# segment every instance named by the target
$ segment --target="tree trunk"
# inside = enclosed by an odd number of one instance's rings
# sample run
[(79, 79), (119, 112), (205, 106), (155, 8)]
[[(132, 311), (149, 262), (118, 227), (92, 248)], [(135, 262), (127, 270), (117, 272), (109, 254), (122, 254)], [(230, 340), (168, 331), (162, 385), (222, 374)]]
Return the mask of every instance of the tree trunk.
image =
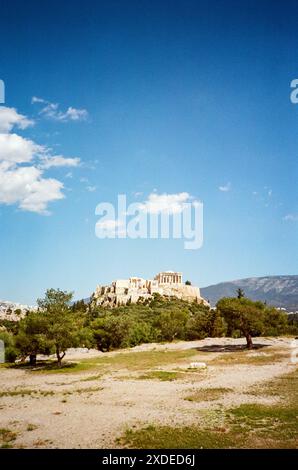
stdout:
[(31, 366), (35, 366), (36, 364), (36, 354), (30, 354), (29, 357), (29, 362)]
[(60, 354), (60, 351), (58, 347), (56, 349), (57, 363), (59, 368), (60, 367), (62, 366), (62, 359), (63, 359), (65, 355), (65, 351), (63, 354)]
[(251, 335), (249, 334), (246, 335), (247, 347), (248, 349), (252, 349), (253, 348), (253, 344)]

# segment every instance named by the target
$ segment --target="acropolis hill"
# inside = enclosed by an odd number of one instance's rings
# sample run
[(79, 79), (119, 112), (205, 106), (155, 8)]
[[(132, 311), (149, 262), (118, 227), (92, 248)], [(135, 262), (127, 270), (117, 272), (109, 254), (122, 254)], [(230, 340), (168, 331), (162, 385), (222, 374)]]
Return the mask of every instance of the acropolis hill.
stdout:
[(182, 280), (182, 272), (166, 271), (158, 273), (153, 279), (148, 280), (138, 277), (131, 277), (125, 280), (119, 280), (113, 281), (110, 285), (106, 286), (98, 285), (91, 299), (92, 304), (100, 306), (114, 306), (125, 305), (128, 303), (135, 303), (141, 300), (151, 299), (155, 293), (168, 297), (174, 297), (191, 302), (203, 303), (205, 305), (209, 305), (207, 301), (201, 297), (199, 288), (191, 285), (185, 285)]

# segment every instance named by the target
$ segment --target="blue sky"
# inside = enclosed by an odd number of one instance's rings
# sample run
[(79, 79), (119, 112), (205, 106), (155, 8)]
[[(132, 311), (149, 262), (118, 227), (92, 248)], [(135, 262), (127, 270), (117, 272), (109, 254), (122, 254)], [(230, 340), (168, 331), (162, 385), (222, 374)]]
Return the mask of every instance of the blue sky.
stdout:
[[(0, 56), (0, 77), (6, 84), (6, 100), (0, 111), (0, 251), (0, 298), (33, 304), (50, 286), (74, 291), (76, 298), (88, 296), (98, 283), (108, 283), (114, 279), (137, 275), (150, 278), (159, 271), (170, 269), (182, 271), (185, 277), (200, 286), (243, 277), (279, 274), (297, 274), (298, 248), (298, 191), (297, 186), (298, 106), (290, 102), (290, 81), (298, 77), (298, 2), (245, 1), (240, 3), (235, 1), (80, 1), (74, 2), (42, 1), (1, 1)], [(144, 201), (153, 193), (173, 195), (185, 192), (204, 203), (204, 246), (198, 250), (184, 250), (183, 240), (99, 240), (95, 235), (95, 206), (102, 201), (115, 202), (118, 194), (127, 194), (129, 202)]]

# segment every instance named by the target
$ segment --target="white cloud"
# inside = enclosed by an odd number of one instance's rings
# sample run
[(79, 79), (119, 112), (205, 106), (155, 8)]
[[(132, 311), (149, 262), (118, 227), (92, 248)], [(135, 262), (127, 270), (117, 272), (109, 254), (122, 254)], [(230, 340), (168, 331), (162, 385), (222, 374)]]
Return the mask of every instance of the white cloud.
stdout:
[(219, 188), (218, 189), (223, 192), (227, 192), (231, 190), (231, 184), (229, 181), (227, 184), (219, 186)]
[(68, 107), (66, 111), (60, 111), (58, 103), (52, 103), (48, 101), (38, 97), (34, 96), (31, 100), (32, 104), (41, 103), (46, 105), (41, 109), (42, 110), (38, 113), (47, 117), (54, 120), (63, 122), (72, 121), (79, 121), (86, 120), (88, 116), (88, 112), (84, 109), (80, 109), (72, 107), (73, 106)]
[(79, 109), (71, 107), (70, 106), (64, 114), (62, 113), (60, 117), (61, 120), (71, 120), (75, 121), (80, 120), (84, 120), (87, 118), (88, 114), (87, 110), (83, 109)]
[(31, 140), (22, 137), (16, 134), (0, 134), (0, 162), (6, 162), (7, 164), (24, 163), (31, 161), (35, 155), (40, 154), (44, 152), (44, 147), (38, 145)]
[(168, 194), (166, 193), (162, 194), (158, 194), (154, 192), (149, 195), (147, 200), (139, 204), (140, 210), (149, 213), (160, 214), (158, 213), (166, 212), (171, 214), (178, 213), (182, 212), (184, 208), (184, 204), (191, 202), (193, 198), (186, 192), (179, 193), (175, 194)]
[(47, 101), (42, 98), (41, 98), (34, 96), (33, 96), (31, 100), (32, 105), (33, 104), (38, 103), (46, 103)]
[(80, 158), (65, 158), (65, 157), (61, 155), (56, 155), (58, 156), (45, 156), (41, 157), (41, 162), (40, 167), (44, 169), (48, 169), (52, 167), (75, 167), (79, 166), (80, 162)]
[(51, 155), (51, 149), (38, 144), (15, 133), (9, 133), (15, 125), (23, 130), (33, 123), (22, 115), (17, 113), (16, 109), (1, 107), (0, 112), (0, 143), (0, 204), (17, 204), (20, 209), (43, 214), (49, 214), (47, 208), (49, 203), (64, 198), (63, 189), (63, 183), (54, 178), (48, 178), (44, 176), (44, 171), (52, 167), (74, 167), (80, 164), (80, 158), (66, 158), (61, 155)]
[(19, 167), (16, 166), (12, 168), (4, 170), (0, 167), (0, 203), (9, 204), (18, 204), (19, 208), (28, 211), (36, 212), (44, 215), (49, 214), (47, 207), (48, 203), (57, 200), (64, 198), (62, 191), (64, 185), (60, 181), (53, 179), (46, 179), (42, 177), (42, 171), (33, 166)]
[(30, 120), (25, 115), (19, 114), (15, 108), (9, 108), (1, 105), (0, 110), (0, 133), (6, 133), (10, 132), (13, 128), (15, 126), (23, 130), (30, 126), (34, 125), (34, 121)]
[(291, 221), (293, 222), (298, 221), (298, 214), (295, 214), (291, 213), (286, 215), (283, 217), (283, 220), (287, 221)]

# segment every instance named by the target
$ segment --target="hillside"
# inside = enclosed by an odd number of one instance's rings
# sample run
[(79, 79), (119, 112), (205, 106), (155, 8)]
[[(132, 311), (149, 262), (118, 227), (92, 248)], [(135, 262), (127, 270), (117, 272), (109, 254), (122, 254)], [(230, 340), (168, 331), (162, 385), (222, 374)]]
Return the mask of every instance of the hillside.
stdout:
[(4, 319), (13, 321), (17, 321), (25, 315), (28, 310), (33, 310), (36, 308), (30, 306), (17, 303), (9, 301), (4, 301), (0, 300), (0, 319), (2, 320)]
[(208, 286), (200, 289), (202, 296), (210, 301), (213, 307), (219, 299), (223, 297), (231, 297), (236, 295), (236, 291), (239, 287), (244, 290), (246, 296), (254, 300), (258, 300), (265, 301), (269, 304), (279, 307), (284, 308), (288, 311), (298, 311), (298, 275), (281, 275), (277, 276), (255, 277), (231, 281)]

